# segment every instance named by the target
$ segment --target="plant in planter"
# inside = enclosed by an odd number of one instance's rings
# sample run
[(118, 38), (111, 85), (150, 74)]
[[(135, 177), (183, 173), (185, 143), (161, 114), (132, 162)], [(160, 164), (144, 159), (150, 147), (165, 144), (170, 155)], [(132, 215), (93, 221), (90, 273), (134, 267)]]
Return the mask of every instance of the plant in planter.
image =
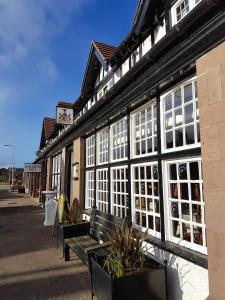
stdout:
[(78, 198), (74, 198), (73, 202), (70, 204), (67, 197), (65, 195), (64, 205), (62, 205), (61, 213), (59, 215), (59, 221), (61, 221), (59, 225), (60, 232), (59, 233), (59, 238), (61, 242), (61, 245), (64, 245), (64, 239), (73, 237), (79, 233), (79, 234), (83, 234), (83, 232), (86, 232), (86, 228), (88, 225), (87, 223), (83, 221), (82, 216), (82, 212)]
[(92, 290), (94, 295), (100, 300), (128, 299), (133, 300), (140, 299), (145, 300), (161, 300), (166, 299), (166, 289), (165, 266), (159, 263), (143, 254), (143, 243), (148, 233), (136, 232), (131, 228), (129, 228), (126, 218), (122, 227), (123, 228), (113, 228), (109, 235), (109, 240), (112, 244), (107, 248), (98, 250), (90, 253), (90, 268), (92, 283)]

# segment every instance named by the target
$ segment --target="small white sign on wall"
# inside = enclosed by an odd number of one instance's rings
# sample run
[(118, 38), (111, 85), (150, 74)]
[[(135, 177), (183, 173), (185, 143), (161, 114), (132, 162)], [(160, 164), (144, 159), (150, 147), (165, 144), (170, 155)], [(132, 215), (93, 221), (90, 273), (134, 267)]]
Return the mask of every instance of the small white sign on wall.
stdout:
[(41, 172), (41, 164), (30, 164), (26, 163), (24, 166), (24, 172), (27, 173), (36, 173)]
[(60, 124), (65, 125), (69, 125), (73, 124), (73, 109), (70, 108), (56, 107), (56, 113), (57, 117), (56, 115), (57, 123)]

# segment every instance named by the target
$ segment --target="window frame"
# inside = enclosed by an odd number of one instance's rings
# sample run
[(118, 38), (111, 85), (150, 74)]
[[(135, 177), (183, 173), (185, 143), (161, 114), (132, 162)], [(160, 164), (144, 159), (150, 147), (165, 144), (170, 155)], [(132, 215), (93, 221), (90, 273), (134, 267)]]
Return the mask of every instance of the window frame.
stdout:
[[(158, 162), (157, 160), (153, 160), (155, 161), (139, 163), (135, 164), (131, 164), (131, 174), (130, 178), (131, 182), (131, 213), (132, 223), (134, 227), (142, 231), (142, 232), (146, 231), (146, 228), (148, 228), (147, 233), (148, 231), (148, 234), (154, 237), (161, 239), (162, 227), (161, 217), (160, 208), (160, 194), (159, 187), (160, 189), (159, 180), (159, 175)], [(146, 208), (146, 219), (148, 215), (152, 215), (154, 219), (153, 221), (155, 224), (155, 217), (159, 217), (160, 219), (160, 232), (154, 230), (149, 228), (150, 227), (144, 227), (135, 223), (135, 215), (136, 211), (135, 206), (135, 197), (136, 193), (134, 193), (134, 168), (137, 167), (142, 167), (142, 166), (146, 167), (147, 166), (157, 166), (158, 172), (158, 196), (157, 196), (159, 203), (159, 213), (155, 213), (155, 210), (153, 214), (148, 212)], [(143, 180), (146, 181), (146, 178)], [(147, 208), (147, 204), (146, 202), (146, 206)]]
[[(98, 168), (100, 169), (96, 169), (96, 192), (95, 190), (96, 196), (96, 205), (97, 209), (106, 213), (108, 213), (110, 205), (109, 200), (110, 191), (108, 190), (109, 176), (109, 168)], [(98, 194), (99, 192), (104, 193), (106, 193), (107, 199), (107, 201), (103, 201), (98, 199)], [(105, 172), (106, 170), (107, 178), (106, 180), (100, 180), (99, 178), (99, 174), (101, 171)], [(99, 183), (102, 182), (106, 182), (107, 189), (105, 190), (100, 190), (99, 187)], [(106, 211), (100, 209), (100, 207), (98, 205), (99, 203), (103, 205), (106, 205)]]
[[(52, 188), (56, 187), (57, 189), (57, 197), (58, 199), (61, 192), (61, 188), (62, 184), (61, 180), (62, 174), (62, 152), (58, 153), (53, 156), (52, 157), (52, 166), (51, 179), (52, 177), (51, 186)], [(54, 183), (56, 182), (55, 180), (57, 177), (57, 185)]]
[[(86, 163), (86, 168), (90, 167), (94, 167), (96, 165), (95, 158), (96, 154), (95, 143), (96, 135), (94, 134), (90, 136), (85, 139), (86, 154), (85, 165)], [(92, 152), (92, 155), (88, 155), (88, 151), (92, 150), (89, 148), (94, 148), (94, 152)], [(92, 139), (93, 141), (93, 143), (90, 147), (90, 143), (88, 146), (88, 141)], [(90, 160), (92, 156), (93, 160), (93, 164), (89, 164), (89, 160)]]
[[(95, 204), (95, 192), (96, 194), (95, 187), (95, 169), (89, 169), (91, 170), (86, 170), (85, 173), (85, 209), (93, 208)], [(90, 181), (88, 177), (88, 173), (93, 173), (93, 179)], [(93, 199), (90, 199), (90, 197), (88, 195), (90, 191), (93, 193)], [(89, 189), (90, 185), (90, 182), (92, 182), (94, 186), (93, 189)], [(91, 206), (88, 204), (90, 203), (92, 202), (93, 205)]]
[[(107, 161), (111, 163), (118, 162), (126, 161), (128, 160), (128, 128), (127, 123), (128, 119), (126, 115), (125, 117), (121, 118), (115, 122), (110, 125), (109, 134), (110, 141), (109, 150), (110, 154), (109, 157), (109, 161)], [(114, 147), (113, 149), (113, 137), (114, 139), (113, 132), (113, 126), (122, 121), (123, 119), (126, 124), (126, 131), (125, 129), (122, 133), (126, 133), (125, 139), (127, 140), (122, 146), (120, 145), (118, 147)], [(127, 147), (127, 156), (123, 157), (125, 158), (113, 159), (113, 150), (118, 148), (121, 150), (123, 146), (124, 152)], [(117, 136), (118, 136), (118, 131), (116, 135)], [(119, 134), (121, 134), (121, 132), (120, 130)], [(122, 152), (120, 150), (120, 153)]]
[(173, 26), (179, 23), (180, 22), (193, 10), (202, 0), (199, 0), (196, 4), (196, 0), (188, 0), (189, 10), (180, 20), (177, 20), (177, 14), (176, 10), (179, 5), (182, 5), (180, 4), (186, 0), (181, 0), (177, 1), (171, 8), (171, 11), (172, 25)]
[[(135, 126), (134, 128), (135, 119), (135, 115), (139, 112), (146, 109), (146, 108), (150, 107), (152, 108), (155, 104), (156, 114), (156, 118), (152, 117), (150, 122), (154, 122), (154, 125), (152, 125), (152, 129), (154, 133), (153, 126), (155, 125), (157, 129), (156, 134), (153, 133), (150, 138), (152, 139), (156, 139), (156, 143), (158, 147), (157, 141), (158, 137), (157, 114), (157, 101), (154, 97), (154, 99), (152, 99), (148, 102), (143, 105), (142, 105), (130, 113), (130, 158), (133, 159), (137, 159), (146, 157), (151, 156), (157, 155), (158, 153), (158, 148), (157, 150), (150, 153), (141, 154), (139, 155), (135, 154), (135, 141), (134, 132)], [(154, 145), (154, 150), (155, 148), (155, 142), (152, 142), (152, 145)], [(145, 141), (147, 140), (147, 136), (144, 137)], [(154, 114), (154, 109), (152, 109), (151, 110)]]
[[(168, 153), (180, 151), (197, 148), (197, 147), (201, 147), (201, 142), (194, 143), (192, 144), (175, 147), (170, 148), (166, 150), (165, 143), (165, 131), (166, 133), (165, 126), (165, 119), (164, 117), (166, 112), (164, 110), (164, 99), (170, 94), (174, 94), (175, 91), (180, 88), (183, 90), (183, 87), (191, 83), (194, 84), (195, 81), (197, 81), (197, 76), (196, 76), (189, 78), (182, 81), (177, 84), (168, 90), (164, 93), (160, 95), (160, 123), (161, 139), (160, 144), (161, 142), (161, 149), (162, 153)], [(196, 134), (195, 129), (196, 125), (194, 124), (200, 124), (199, 118), (196, 123), (196, 120), (192, 122), (194, 126), (194, 138)], [(194, 105), (193, 106), (193, 112), (197, 117), (197, 110), (195, 109), (196, 105)], [(196, 99), (190, 101), (190, 103), (194, 103), (198, 102), (199, 105), (199, 100), (198, 97), (196, 102)], [(184, 124), (178, 127), (181, 128), (188, 127), (188, 125)], [(182, 108), (182, 113), (183, 111), (183, 107), (187, 106), (182, 104), (182, 105), (178, 107)], [(172, 133), (176, 130), (176, 126), (172, 128)], [(171, 111), (172, 112), (174, 111), (174, 107)], [(176, 110), (178, 109), (177, 107)], [(173, 137), (174, 138), (174, 134)], [(173, 140), (174, 143), (174, 139)]]
[[(108, 164), (110, 161), (110, 156), (109, 149), (110, 145), (109, 144), (109, 140), (110, 128), (107, 126), (102, 129), (98, 131), (97, 130), (96, 137), (96, 165), (99, 165), (97, 166)], [(105, 141), (107, 140), (107, 151), (101, 152), (100, 151), (100, 134), (101, 134), (105, 131), (107, 131), (107, 139)], [(102, 162), (100, 162), (100, 154), (102, 153), (107, 155), (107, 160)]]
[[(207, 249), (206, 232), (207, 228), (205, 220), (205, 211), (204, 192), (204, 188), (200, 191), (202, 200), (201, 206), (203, 206), (202, 213), (202, 219), (205, 223), (198, 223), (191, 221), (187, 221), (188, 224), (200, 227), (206, 229), (202, 231), (203, 239), (203, 243), (206, 243), (206, 246), (202, 246), (179, 238), (172, 236), (172, 221), (170, 205), (169, 186), (170, 177), (169, 176), (169, 165), (172, 164), (182, 163), (201, 162), (201, 167), (202, 165), (202, 159), (200, 156), (192, 157), (174, 159), (170, 159), (163, 161), (162, 166), (163, 173), (165, 174), (163, 182), (164, 207), (164, 215), (165, 225), (164, 227), (166, 240), (172, 242), (188, 249), (196, 251), (207, 255)], [(198, 181), (202, 181), (202, 186), (204, 186), (203, 174), (202, 173), (202, 168), (201, 169), (201, 177)], [(179, 200), (178, 200), (178, 203), (186, 203)], [(181, 220), (180, 218), (176, 218)], [(191, 203), (189, 199), (190, 204)]]
[[(127, 216), (127, 213), (129, 208), (127, 205), (127, 200), (129, 196), (128, 186), (129, 178), (129, 174), (128, 174), (127, 178), (122, 181), (121, 180), (120, 189), (121, 187), (122, 182), (126, 184), (126, 192), (122, 193), (121, 191), (119, 192), (115, 192), (113, 189), (113, 182), (114, 184), (113, 175), (113, 171), (115, 170), (119, 170), (123, 169), (129, 171), (129, 169), (128, 165), (122, 165), (118, 166), (115, 166), (110, 168), (110, 179), (111, 183), (110, 190), (111, 197), (110, 210), (111, 214), (116, 216), (120, 218), (124, 218), (120, 216), (120, 217), (116, 214), (114, 214), (114, 206), (115, 206), (119, 209), (120, 207), (120, 213), (124, 207), (125, 211), (125, 216)], [(114, 202), (113, 196), (114, 194), (118, 194), (123, 195), (125, 196), (126, 200), (125, 206), (121, 205), (115, 205)], [(118, 183), (118, 180), (117, 181)]]

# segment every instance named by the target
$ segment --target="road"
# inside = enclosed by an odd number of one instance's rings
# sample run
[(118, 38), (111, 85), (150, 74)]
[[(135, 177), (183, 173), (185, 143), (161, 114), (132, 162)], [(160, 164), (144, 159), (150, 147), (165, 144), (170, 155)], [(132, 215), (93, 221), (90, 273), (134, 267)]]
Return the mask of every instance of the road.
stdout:
[(61, 249), (56, 247), (56, 238), (51, 236), (51, 228), (43, 226), (44, 218), (44, 211), (35, 200), (21, 194), (8, 192), (8, 186), (0, 186), (0, 285), (0, 300), (39, 300), (44, 299), (87, 300), (91, 299), (89, 276), (87, 268), (82, 264), (80, 260), (76, 260), (69, 262), (64, 262)]

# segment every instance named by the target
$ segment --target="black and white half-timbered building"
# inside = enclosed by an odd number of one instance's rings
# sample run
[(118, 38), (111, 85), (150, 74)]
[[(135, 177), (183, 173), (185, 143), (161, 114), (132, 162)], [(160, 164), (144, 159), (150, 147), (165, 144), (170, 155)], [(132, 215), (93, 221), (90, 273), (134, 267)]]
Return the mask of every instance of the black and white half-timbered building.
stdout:
[[(149, 237), (147, 243), (148, 251), (161, 261), (168, 260), (168, 299), (205, 300), (210, 294), (213, 299), (220, 300), (224, 299), (225, 260), (223, 255), (225, 243), (225, 227), (221, 228), (217, 223), (225, 224), (220, 210), (225, 214), (225, 206), (222, 202), (220, 194), (225, 185), (224, 163), (222, 159), (222, 136), (215, 124), (223, 124), (225, 110), (222, 106), (225, 95), (225, 0), (140, 0), (131, 31), (117, 48), (96, 41), (92, 42), (81, 90), (80, 96), (72, 106), (67, 103), (59, 104), (73, 109), (74, 119), (71, 125), (63, 126), (53, 124), (51, 130), (43, 127), (40, 151), (40, 157), (35, 161), (43, 164), (40, 190), (56, 187), (58, 193), (66, 193), (71, 200), (76, 196), (85, 210), (87, 217), (93, 207), (121, 218), (128, 216), (134, 226), (144, 231), (148, 228)], [(217, 176), (220, 183), (212, 184)], [(45, 139), (46, 131), (51, 133)], [(216, 267), (216, 256), (219, 260)]]

